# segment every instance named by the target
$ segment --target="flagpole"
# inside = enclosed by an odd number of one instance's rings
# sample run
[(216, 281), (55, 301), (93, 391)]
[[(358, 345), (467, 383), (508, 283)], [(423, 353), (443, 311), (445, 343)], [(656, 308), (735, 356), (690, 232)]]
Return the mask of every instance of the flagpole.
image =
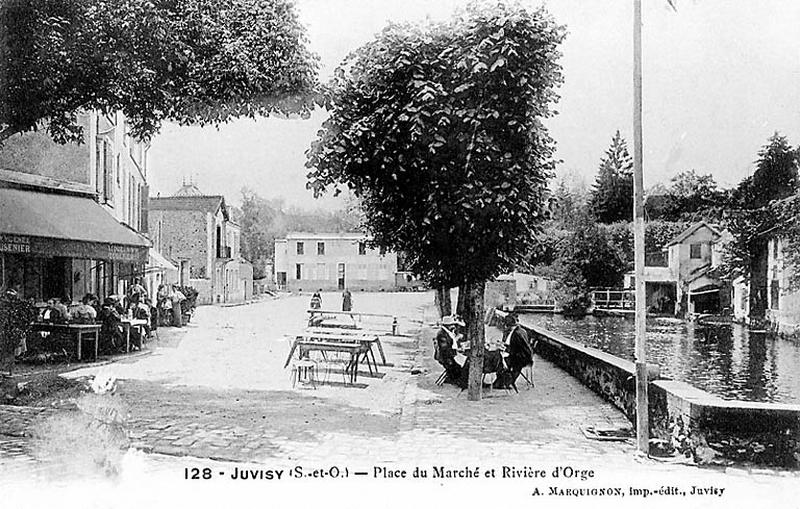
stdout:
[(633, 83), (634, 87), (633, 130), (634, 160), (634, 208), (635, 292), (635, 357), (636, 379), (636, 423), (637, 445), (640, 452), (647, 454), (649, 450), (649, 440), (646, 350), (645, 346), (646, 336), (646, 297), (644, 275), (645, 254), (644, 241), (645, 232), (644, 217), (642, 117), (642, 23), (641, 0), (634, 0), (634, 25), (633, 29), (634, 63)]

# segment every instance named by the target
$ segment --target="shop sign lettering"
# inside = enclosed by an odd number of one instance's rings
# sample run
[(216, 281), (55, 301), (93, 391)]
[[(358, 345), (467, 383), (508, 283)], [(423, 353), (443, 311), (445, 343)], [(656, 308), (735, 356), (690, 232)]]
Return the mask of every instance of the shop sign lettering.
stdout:
[(30, 241), (29, 237), (14, 235), (0, 235), (0, 252), (15, 253), (20, 253), (25, 254), (31, 252)]

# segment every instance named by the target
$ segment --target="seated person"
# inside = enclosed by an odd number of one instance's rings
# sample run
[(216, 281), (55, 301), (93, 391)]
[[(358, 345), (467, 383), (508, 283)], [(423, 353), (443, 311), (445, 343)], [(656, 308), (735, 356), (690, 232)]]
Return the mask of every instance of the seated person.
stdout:
[(83, 298), (78, 306), (73, 309), (70, 315), (71, 322), (82, 324), (93, 324), (97, 318), (97, 312), (94, 306), (96, 304), (97, 298), (92, 294), (88, 293)]
[(459, 327), (463, 328), (463, 322), (457, 321), (451, 317), (446, 317), (443, 321), (439, 331), (434, 339), (434, 359), (438, 361), (444, 368), (446, 372), (445, 382), (465, 387), (466, 378), (466, 374), (461, 365), (455, 360), (458, 353), (456, 349), (458, 341), (462, 336), (459, 332)]
[(497, 388), (507, 388), (514, 385), (523, 368), (533, 363), (533, 351), (531, 347), (527, 333), (523, 328), (519, 326), (517, 318), (513, 313), (509, 313), (504, 320), (504, 335), (505, 363), (506, 369), (498, 373), (494, 386)]
[(141, 350), (143, 342), (150, 334), (151, 326), (151, 312), (149, 304), (146, 302), (139, 302), (139, 297), (132, 297), (130, 310), (133, 319), (144, 320), (148, 323), (143, 325), (141, 330), (143, 330), (144, 336), (140, 335), (140, 328), (131, 328), (131, 339), (134, 345), (138, 347)]
[(69, 319), (69, 313), (67, 307), (61, 301), (61, 299), (55, 297), (48, 300), (47, 306), (42, 313), (42, 320), (51, 323), (66, 323)]
[(102, 324), (100, 332), (100, 349), (105, 353), (115, 353), (124, 350), (125, 346), (124, 330), (121, 324), (122, 319), (117, 300), (113, 297), (109, 297), (104, 302), (98, 317), (98, 321)]
[(319, 292), (315, 292), (312, 296), (310, 303), (310, 308), (313, 309), (320, 309), (322, 305), (322, 301), (321, 296)]

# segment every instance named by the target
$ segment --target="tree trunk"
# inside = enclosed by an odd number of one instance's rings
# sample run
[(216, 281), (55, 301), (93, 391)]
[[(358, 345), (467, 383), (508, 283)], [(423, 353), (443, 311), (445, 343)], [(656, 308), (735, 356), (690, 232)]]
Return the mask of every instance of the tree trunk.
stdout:
[(4, 345), (0, 345), (0, 373), (12, 373), (14, 365), (15, 359), (14, 352), (14, 348), (7, 348), (7, 345), (3, 344)]
[(438, 287), (436, 290), (436, 294), (435, 301), (441, 318), (452, 314), (452, 307), (449, 289), (444, 287)]
[(465, 290), (465, 303), (464, 317), (467, 327), (467, 337), (471, 346), (469, 359), (468, 388), (468, 400), (473, 401), (479, 401), (482, 396), (483, 369), (485, 346), (484, 315), (484, 303), (485, 281), (469, 282), (462, 286)]
[(458, 289), (458, 293), (456, 311), (456, 315), (463, 317), (465, 313), (466, 300), (467, 294), (467, 289), (465, 284), (461, 284)]

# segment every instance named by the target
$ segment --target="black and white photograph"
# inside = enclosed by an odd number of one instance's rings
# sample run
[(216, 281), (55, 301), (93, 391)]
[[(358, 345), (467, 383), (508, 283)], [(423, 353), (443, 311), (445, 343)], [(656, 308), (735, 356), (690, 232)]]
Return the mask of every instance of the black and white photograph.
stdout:
[(800, 508), (800, 2), (790, 0), (0, 0), (0, 507), (7, 508), (431, 507)]

